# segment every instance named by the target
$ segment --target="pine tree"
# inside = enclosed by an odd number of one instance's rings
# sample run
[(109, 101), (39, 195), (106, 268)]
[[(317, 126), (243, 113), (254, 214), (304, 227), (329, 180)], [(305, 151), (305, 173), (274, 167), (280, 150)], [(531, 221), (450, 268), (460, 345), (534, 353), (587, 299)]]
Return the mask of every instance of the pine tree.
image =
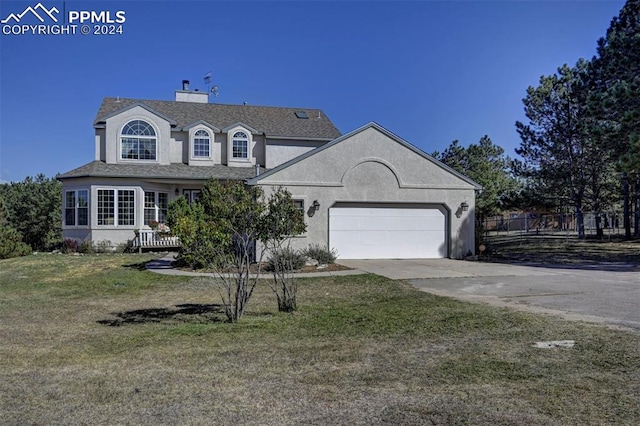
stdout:
[(525, 108), (525, 114), (529, 120), (528, 125), (517, 121), (516, 126), (521, 139), (521, 146), (515, 151), (524, 159), (519, 168), (525, 177), (537, 182), (538, 187), (546, 188), (548, 196), (557, 198), (559, 206), (568, 201), (573, 207), (576, 215), (579, 238), (585, 238), (583, 213), (590, 177), (597, 175), (599, 162), (590, 161), (595, 158), (601, 158), (605, 151), (600, 143), (591, 136), (592, 120), (586, 103), (590, 93), (591, 79), (588, 62), (582, 59), (572, 68), (565, 64), (554, 75), (541, 77), (539, 86), (528, 88), (526, 97), (523, 101)]
[[(635, 192), (637, 205), (640, 188), (640, 0), (628, 0), (618, 16), (613, 18), (605, 36), (598, 41), (598, 54), (593, 61), (597, 85), (590, 99), (590, 106), (606, 130), (604, 139), (616, 160), (616, 164), (622, 176), (622, 188), (625, 234), (628, 239), (631, 235), (630, 204), (631, 204), (630, 193)], [(636, 205), (636, 236), (640, 230), (638, 210)], [(630, 187), (635, 187), (632, 192)]]

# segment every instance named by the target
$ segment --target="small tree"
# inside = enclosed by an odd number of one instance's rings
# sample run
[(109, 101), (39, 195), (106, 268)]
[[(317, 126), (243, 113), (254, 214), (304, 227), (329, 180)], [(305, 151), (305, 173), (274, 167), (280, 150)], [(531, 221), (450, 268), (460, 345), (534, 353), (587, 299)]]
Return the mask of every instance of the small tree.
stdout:
[(179, 253), (178, 260), (187, 264), (193, 269), (206, 267), (216, 262), (215, 255), (214, 246), (220, 243), (222, 238), (217, 229), (213, 226), (209, 216), (205, 213), (204, 206), (200, 203), (189, 204), (184, 197), (179, 197), (170, 204), (167, 216), (167, 222), (173, 233), (180, 238), (181, 248)]
[[(286, 248), (290, 249), (288, 243), (291, 237), (304, 232), (306, 228), (301, 211), (297, 210), (288, 192), (279, 188), (265, 201), (260, 187), (248, 187), (239, 182), (224, 184), (211, 180), (206, 184), (198, 201), (189, 205), (182, 197), (170, 203), (167, 221), (175, 235), (179, 237), (182, 244), (180, 257), (191, 265), (212, 269), (217, 276), (216, 283), (225, 308), (225, 314), (230, 322), (237, 322), (242, 316), (260, 277), (262, 260), (265, 250), (256, 251), (257, 240), (261, 240), (272, 254)], [(291, 274), (291, 264), (279, 261), (274, 269), (274, 283), (271, 287), (278, 299), (279, 310), (290, 312), (296, 309), (296, 286)], [(258, 268), (255, 274), (250, 274), (250, 265), (255, 262)]]
[(277, 298), (279, 312), (291, 312), (296, 310), (297, 283), (294, 276), (296, 253), (291, 247), (291, 238), (306, 231), (306, 225), (304, 221), (304, 213), (296, 208), (290, 193), (282, 188), (280, 188), (271, 194), (267, 201), (266, 210), (262, 220), (261, 240), (270, 254), (274, 281), (270, 286)]
[[(190, 259), (205, 267), (214, 270), (217, 277), (215, 281), (224, 305), (226, 315), (229, 322), (236, 322), (242, 317), (259, 279), (261, 258), (255, 259), (255, 244), (259, 234), (264, 207), (261, 201), (261, 190), (257, 187), (247, 187), (241, 182), (222, 184), (212, 179), (204, 187), (200, 199), (189, 207), (184, 201), (176, 200), (170, 204), (170, 227), (185, 245), (185, 249)], [(256, 260), (258, 264), (257, 274), (252, 277), (250, 273), (250, 265)]]

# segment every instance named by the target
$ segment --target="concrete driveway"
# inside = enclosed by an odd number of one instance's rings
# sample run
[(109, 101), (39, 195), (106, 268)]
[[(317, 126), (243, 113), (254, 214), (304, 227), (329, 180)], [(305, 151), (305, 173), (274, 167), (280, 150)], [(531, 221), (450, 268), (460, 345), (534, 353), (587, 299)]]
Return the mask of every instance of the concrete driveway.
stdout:
[(488, 303), (499, 306), (507, 306), (523, 310), (558, 314), (566, 318), (598, 322), (640, 330), (640, 269), (639, 265), (615, 264), (583, 266), (574, 268), (562, 267), (549, 267), (484, 263), (443, 259), (410, 259), (406, 260), (346, 260), (338, 262), (344, 265), (391, 278), (406, 280), (420, 290), (468, 301)]

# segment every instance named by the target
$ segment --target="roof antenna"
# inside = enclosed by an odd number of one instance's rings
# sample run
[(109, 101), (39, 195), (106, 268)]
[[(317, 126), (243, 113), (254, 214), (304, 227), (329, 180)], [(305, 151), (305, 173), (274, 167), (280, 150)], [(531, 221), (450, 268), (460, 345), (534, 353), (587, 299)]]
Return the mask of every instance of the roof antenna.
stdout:
[(211, 86), (212, 78), (212, 72), (210, 71), (205, 74), (204, 78), (204, 82), (207, 86), (207, 93), (209, 94), (213, 94), (214, 97), (217, 97), (219, 93), (218, 92), (218, 86), (214, 84), (212, 88)]

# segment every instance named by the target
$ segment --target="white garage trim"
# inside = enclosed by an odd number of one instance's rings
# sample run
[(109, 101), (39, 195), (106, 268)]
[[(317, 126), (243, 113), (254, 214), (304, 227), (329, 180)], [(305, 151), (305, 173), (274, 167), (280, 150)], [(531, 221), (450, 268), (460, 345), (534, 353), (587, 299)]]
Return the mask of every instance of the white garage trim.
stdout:
[(447, 211), (443, 206), (433, 205), (395, 204), (391, 205), (369, 204), (359, 204), (337, 205), (329, 209), (329, 245), (336, 249), (340, 259), (415, 258), (447, 258)]

